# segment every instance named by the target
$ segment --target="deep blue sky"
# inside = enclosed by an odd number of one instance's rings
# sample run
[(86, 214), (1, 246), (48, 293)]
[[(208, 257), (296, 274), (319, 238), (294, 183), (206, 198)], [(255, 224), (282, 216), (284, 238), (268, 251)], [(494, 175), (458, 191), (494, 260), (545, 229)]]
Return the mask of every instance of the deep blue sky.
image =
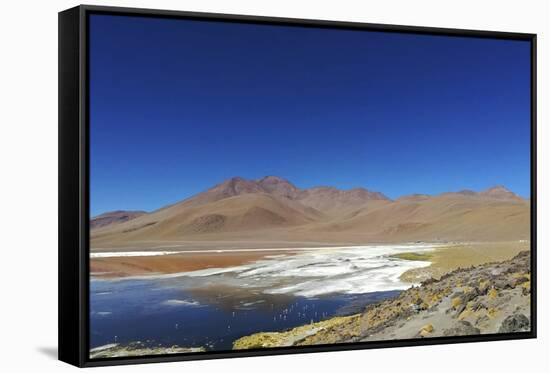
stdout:
[(522, 196), (529, 196), (530, 50), (529, 42), (292, 27), (98, 15), (90, 17), (91, 215), (115, 209), (154, 209), (185, 198), (235, 175), (253, 179), (272, 174), (284, 177), (303, 188), (326, 184), (342, 188), (363, 187), (382, 192), (393, 198), (409, 193), (436, 193), (466, 189), (480, 190), (501, 183)]

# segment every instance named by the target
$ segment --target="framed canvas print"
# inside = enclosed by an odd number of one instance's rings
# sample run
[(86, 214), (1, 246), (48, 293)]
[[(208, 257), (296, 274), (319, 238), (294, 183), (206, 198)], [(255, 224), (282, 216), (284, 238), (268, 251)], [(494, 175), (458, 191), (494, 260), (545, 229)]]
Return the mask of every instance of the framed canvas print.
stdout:
[(89, 366), (530, 338), (536, 337), (536, 140), (536, 35), (525, 34), (88, 6), (80, 6), (59, 13), (59, 357), (76, 366)]

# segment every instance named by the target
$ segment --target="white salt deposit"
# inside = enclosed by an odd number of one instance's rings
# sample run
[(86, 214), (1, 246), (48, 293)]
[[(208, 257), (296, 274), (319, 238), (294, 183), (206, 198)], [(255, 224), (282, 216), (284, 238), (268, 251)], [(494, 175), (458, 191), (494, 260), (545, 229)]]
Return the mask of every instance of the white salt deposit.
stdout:
[(214, 268), (183, 273), (182, 276), (195, 277), (207, 277), (214, 281), (218, 276), (231, 274), (242, 281), (241, 286), (246, 287), (263, 287), (264, 293), (273, 294), (293, 294), (298, 296), (313, 297), (333, 293), (366, 293), (379, 291), (398, 290), (406, 289), (414, 284), (401, 281), (399, 277), (407, 270), (429, 266), (431, 262), (406, 260), (390, 257), (395, 254), (411, 252), (419, 253), (432, 251), (438, 245), (414, 245), (355, 246), (343, 247), (304, 249), (301, 253), (267, 258), (246, 265), (224, 268)]
[(121, 257), (129, 257), (150, 256), (155, 256), (168, 255), (177, 254), (180, 252), (174, 251), (129, 251), (127, 252), (98, 252), (90, 253), (90, 258), (98, 258)]

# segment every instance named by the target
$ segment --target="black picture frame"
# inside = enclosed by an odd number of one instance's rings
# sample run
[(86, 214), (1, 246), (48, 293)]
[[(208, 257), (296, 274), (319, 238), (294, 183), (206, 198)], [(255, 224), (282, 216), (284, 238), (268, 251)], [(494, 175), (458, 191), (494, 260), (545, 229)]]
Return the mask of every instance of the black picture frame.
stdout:
[[(81, 5), (59, 13), (59, 234), (59, 264), (59, 360), (81, 367), (239, 357), (395, 347), (536, 338), (537, 322), (537, 280), (536, 237), (537, 216), (536, 135), (536, 34), (469, 30), (302, 19), (282, 18), (112, 7)], [(349, 29), (448, 36), (518, 40), (529, 41), (531, 46), (531, 267), (532, 274), (531, 315), (531, 332), (490, 334), (486, 335), (353, 343), (267, 349), (245, 350), (100, 359), (89, 359), (89, 182), (88, 51), (88, 16), (97, 13), (104, 14), (185, 19), (339, 29)]]

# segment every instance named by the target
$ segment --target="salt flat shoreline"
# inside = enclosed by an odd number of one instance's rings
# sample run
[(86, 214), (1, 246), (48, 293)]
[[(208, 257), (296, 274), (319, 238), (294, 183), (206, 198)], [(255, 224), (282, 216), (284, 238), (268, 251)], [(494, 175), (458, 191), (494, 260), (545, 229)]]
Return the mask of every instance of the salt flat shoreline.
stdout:
[(384, 247), (391, 248), (400, 247), (431, 248), (443, 247), (449, 245), (441, 244), (417, 244), (401, 243), (403, 244), (369, 245), (357, 245), (335, 246), (309, 247), (268, 248), (242, 249), (215, 249), (193, 250), (167, 251), (103, 251), (90, 253), (90, 258), (128, 257), (174, 255), (201, 254), (221, 254), (244, 253), (267, 252), (291, 252), (304, 251), (323, 250), (350, 249), (377, 248)]
[(217, 268), (223, 268), (242, 265), (277, 256), (286, 256), (309, 252), (321, 252), (333, 250), (349, 250), (379, 249), (384, 248), (409, 250), (413, 248), (420, 250), (433, 249), (441, 246), (441, 243), (401, 243), (397, 244), (342, 245), (334, 246), (308, 247), (251, 248), (240, 248), (169, 251), (108, 251), (94, 252), (90, 253), (91, 273), (94, 277), (112, 278), (167, 274)]
[(203, 254), (234, 253), (259, 252), (284, 252), (288, 251), (292, 252), (302, 250), (322, 250), (344, 248), (349, 246), (328, 246), (326, 247), (312, 247), (290, 248), (269, 248), (247, 249), (218, 249), (196, 250), (168, 251), (120, 251), (108, 252), (110, 251), (94, 252), (90, 253), (90, 258), (124, 257), (133, 256), (148, 256), (171, 255)]
[(410, 282), (418, 282), (430, 277), (436, 278), (457, 268), (509, 259), (521, 251), (529, 248), (530, 241), (509, 241), (505, 242), (452, 242), (446, 243), (436, 242), (381, 244), (383, 243), (372, 243), (365, 245), (338, 245), (290, 247), (287, 243), (286, 247), (261, 247), (257, 248), (237, 247), (231, 247), (220, 249), (200, 249), (174, 250), (174, 245), (169, 246), (170, 250), (158, 250), (162, 247), (156, 246), (156, 250), (143, 250), (109, 251), (105, 249), (90, 252), (91, 276), (101, 278), (113, 278), (169, 274), (215, 268), (223, 268), (242, 265), (274, 256), (281, 255), (288, 255), (315, 250), (331, 250), (347, 248), (384, 247), (416, 247), (420, 249), (430, 247), (435, 250), (429, 256), (430, 266), (407, 271), (402, 274), (402, 280)]

